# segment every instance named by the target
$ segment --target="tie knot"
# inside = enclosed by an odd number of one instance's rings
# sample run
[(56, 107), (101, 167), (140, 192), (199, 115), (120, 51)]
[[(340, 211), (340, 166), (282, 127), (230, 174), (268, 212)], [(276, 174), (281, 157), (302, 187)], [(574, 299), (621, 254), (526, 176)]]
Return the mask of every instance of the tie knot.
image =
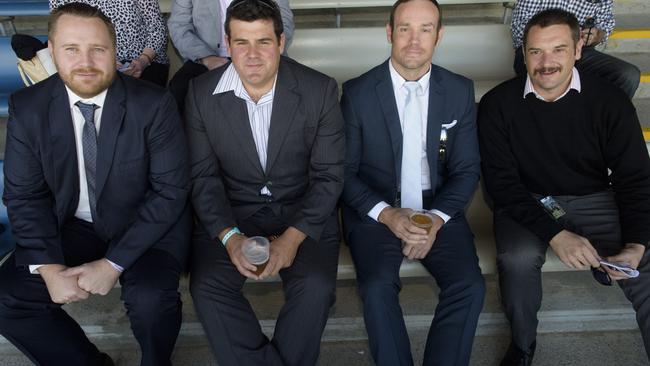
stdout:
[(414, 81), (408, 81), (404, 83), (404, 87), (405, 87), (408, 93), (408, 95), (416, 95), (420, 87), (420, 85), (418, 82)]
[(79, 109), (86, 122), (91, 122), (91, 124), (94, 120), (94, 111), (98, 108), (100, 107), (95, 104), (89, 104), (79, 101), (74, 104), (79, 108)]

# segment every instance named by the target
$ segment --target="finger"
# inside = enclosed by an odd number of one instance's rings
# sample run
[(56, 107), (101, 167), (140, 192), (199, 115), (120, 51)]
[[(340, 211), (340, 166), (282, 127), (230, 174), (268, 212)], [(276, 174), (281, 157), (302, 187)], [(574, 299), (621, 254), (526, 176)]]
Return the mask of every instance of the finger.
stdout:
[(84, 267), (78, 266), (80, 267), (72, 267), (58, 273), (62, 276), (65, 277), (72, 277), (81, 275), (84, 271)]
[(411, 252), (413, 248), (411, 244), (407, 242), (406, 241), (402, 249), (402, 252), (404, 256), (409, 257), (410, 253)]
[(602, 266), (602, 267), (609, 275), (612, 280), (621, 280), (629, 278), (620, 272), (621, 271), (614, 270), (606, 266)]

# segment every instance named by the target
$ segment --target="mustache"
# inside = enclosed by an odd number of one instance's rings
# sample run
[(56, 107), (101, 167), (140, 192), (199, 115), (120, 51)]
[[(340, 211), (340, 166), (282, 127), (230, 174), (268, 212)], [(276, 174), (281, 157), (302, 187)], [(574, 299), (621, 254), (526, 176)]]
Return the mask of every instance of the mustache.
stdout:
[(553, 66), (555, 67), (541, 67), (537, 68), (534, 70), (534, 74), (549, 73), (551, 73), (562, 70), (561, 69), (561, 67), (557, 66)]
[(71, 71), (71, 74), (77, 74), (96, 73), (102, 73), (102, 71), (98, 69), (94, 68), (78, 68)]

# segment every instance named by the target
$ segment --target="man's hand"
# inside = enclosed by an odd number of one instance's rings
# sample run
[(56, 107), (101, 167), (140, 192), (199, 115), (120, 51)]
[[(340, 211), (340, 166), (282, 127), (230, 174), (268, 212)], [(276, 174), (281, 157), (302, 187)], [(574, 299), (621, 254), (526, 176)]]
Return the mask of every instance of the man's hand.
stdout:
[(600, 266), (598, 253), (586, 238), (566, 230), (562, 230), (551, 239), (550, 245), (563, 263), (569, 267), (579, 269), (583, 269), (588, 266), (595, 267), (599, 267)]
[(413, 210), (406, 208), (385, 207), (380, 213), (377, 220), (388, 227), (394, 235), (405, 243), (411, 245), (424, 245), (428, 240), (428, 236), (425, 229), (419, 228), (413, 225), (410, 221), (409, 216), (413, 211)]
[[(258, 279), (258, 276), (253, 273), (257, 267), (250, 263), (243, 254), (242, 249), (243, 244), (247, 238), (244, 234), (234, 234), (228, 240), (226, 245), (226, 249), (229, 255), (231, 261), (242, 275), (248, 278), (254, 279)], [(230, 229), (226, 229), (220, 236), (221, 239)]]
[(228, 62), (228, 59), (223, 57), (216, 56), (210, 55), (212, 56), (207, 56), (200, 59), (200, 63), (210, 70), (212, 70), (225, 64)]
[(601, 29), (593, 27), (594, 28), (585, 28), (581, 29), (581, 37), (584, 43), (583, 46), (591, 46), (599, 44), (603, 40), (605, 36), (605, 32)]
[(425, 242), (414, 243), (404, 242), (402, 249), (403, 255), (412, 260), (415, 259), (423, 259), (428, 254), (432, 247), (437, 235), (437, 233), (444, 224), (444, 220), (437, 215), (432, 213), (431, 215), (433, 218), (433, 224), (428, 234)]
[(38, 267), (38, 271), (43, 279), (53, 302), (59, 304), (66, 304), (86, 299), (88, 298), (89, 294), (78, 286), (78, 281), (76, 277), (68, 277), (61, 274), (68, 267), (58, 264), (49, 264)]
[(277, 239), (273, 240), (270, 246), (270, 255), (266, 267), (259, 277), (261, 279), (276, 275), (282, 269), (291, 266), (295, 258), (298, 248), (305, 239), (306, 235), (294, 227), (289, 227)]
[[(641, 244), (633, 243), (628, 243), (620, 253), (616, 255), (607, 257), (606, 259), (608, 262), (624, 264), (629, 266), (635, 269), (637, 268), (645, 252), (645, 246)], [(617, 280), (628, 279), (628, 277), (624, 275), (619, 271), (613, 270), (606, 266), (602, 266), (607, 272), (613, 280)]]
[(103, 258), (98, 260), (84, 264), (80, 266), (69, 268), (62, 272), (61, 273), (62, 276), (70, 278), (77, 278), (78, 286), (82, 289), (92, 294), (105, 295), (114, 287), (121, 273), (109, 263), (107, 259)]

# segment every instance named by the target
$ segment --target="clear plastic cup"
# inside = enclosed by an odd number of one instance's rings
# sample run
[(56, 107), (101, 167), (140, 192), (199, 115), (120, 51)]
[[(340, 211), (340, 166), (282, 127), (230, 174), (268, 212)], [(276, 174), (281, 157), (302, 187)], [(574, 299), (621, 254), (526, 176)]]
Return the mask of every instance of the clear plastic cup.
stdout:
[(258, 276), (264, 271), (269, 258), (270, 241), (266, 237), (258, 236), (254, 236), (245, 240), (242, 249), (243, 254), (249, 262), (258, 268), (253, 273)]
[(425, 229), (429, 233), (433, 225), (433, 221), (434, 219), (432, 215), (428, 212), (424, 210), (416, 210), (409, 216), (409, 220), (413, 225)]

